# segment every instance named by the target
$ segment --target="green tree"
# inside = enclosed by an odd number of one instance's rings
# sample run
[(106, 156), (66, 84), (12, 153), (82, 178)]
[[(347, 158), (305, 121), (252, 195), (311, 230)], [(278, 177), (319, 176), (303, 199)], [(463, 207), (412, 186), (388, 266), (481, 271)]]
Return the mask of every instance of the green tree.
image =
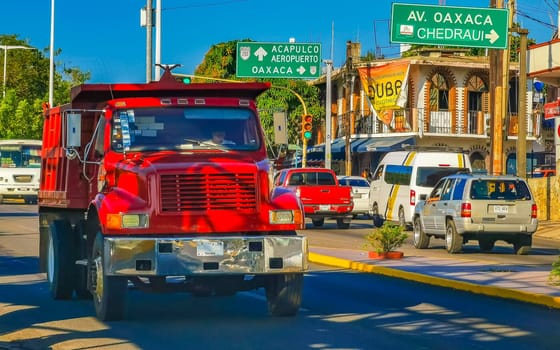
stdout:
[[(6, 62), (7, 74), (1, 78), (6, 84), (5, 98), (0, 96), (0, 138), (21, 138), (42, 139), (43, 106), (48, 100), (49, 69), (50, 65), (46, 49), (42, 51), (29, 45), (26, 41), (18, 39), (17, 35), (0, 35), (0, 45), (26, 46), (32, 48), (31, 50), (15, 49), (6, 51), (7, 59), (4, 63), (4, 54), (0, 55), (0, 63), (3, 67)], [(66, 67), (62, 64), (57, 62), (54, 66), (63, 68), (55, 70), (53, 86), (53, 101), (55, 105), (67, 103), (70, 98), (70, 88), (75, 85), (83, 83), (90, 78), (90, 72), (82, 72), (76, 67)], [(55, 57), (62, 53), (58, 49), (55, 53)], [(0, 70), (1, 75), (4, 70)]]
[(253, 40), (243, 39), (215, 44), (209, 49), (200, 65), (195, 69), (195, 75), (214, 78), (253, 81), (270, 81), (273, 87), (258, 97), (257, 104), (265, 134), (270, 145), (274, 139), (273, 113), (279, 111), (287, 111), (288, 143), (297, 143), (301, 138), (301, 118), (304, 112), (302, 104), (293, 92), (302, 97), (308, 113), (314, 116), (314, 131), (320, 127), (320, 120), (324, 119), (325, 114), (320, 100), (319, 89), (299, 79), (237, 79), (236, 74), (236, 57), (237, 43), (241, 41), (245, 42)]

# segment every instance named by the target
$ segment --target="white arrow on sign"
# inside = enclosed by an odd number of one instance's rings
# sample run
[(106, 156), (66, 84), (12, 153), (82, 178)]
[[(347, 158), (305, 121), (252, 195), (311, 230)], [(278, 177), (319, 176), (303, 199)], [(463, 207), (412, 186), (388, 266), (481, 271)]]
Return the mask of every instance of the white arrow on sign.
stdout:
[(500, 36), (496, 33), (494, 29), (492, 29), (489, 34), (485, 34), (485, 38), (489, 40), (492, 45), (499, 37)]
[(254, 55), (258, 57), (258, 61), (263, 61), (263, 57), (267, 55), (268, 54), (266, 50), (262, 47), (260, 47), (255, 51)]
[(302, 66), (300, 66), (296, 71), (301, 75), (303, 75), (306, 71), (304, 67)]

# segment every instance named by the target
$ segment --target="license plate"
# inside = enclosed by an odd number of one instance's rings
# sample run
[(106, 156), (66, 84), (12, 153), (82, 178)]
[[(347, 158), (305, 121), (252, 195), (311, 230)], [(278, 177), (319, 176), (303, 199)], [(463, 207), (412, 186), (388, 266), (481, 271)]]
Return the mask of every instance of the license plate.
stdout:
[(322, 211), (326, 211), (330, 210), (330, 205), (320, 205), (319, 208)]
[(224, 256), (224, 245), (222, 241), (200, 240), (196, 241), (197, 249), (197, 256)]
[(507, 214), (508, 212), (508, 206), (498, 205), (494, 205), (494, 213), (503, 214)]
[(353, 196), (353, 198), (362, 198), (362, 194), (360, 193), (354, 193)]

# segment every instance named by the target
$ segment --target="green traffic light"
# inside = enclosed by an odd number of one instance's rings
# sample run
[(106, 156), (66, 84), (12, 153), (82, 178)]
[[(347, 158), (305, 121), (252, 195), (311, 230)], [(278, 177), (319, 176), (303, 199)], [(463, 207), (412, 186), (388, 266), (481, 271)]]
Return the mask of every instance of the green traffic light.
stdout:
[(184, 77), (183, 79), (183, 83), (188, 84), (192, 83), (191, 82), (191, 78), (189, 77)]
[(312, 136), (312, 132), (310, 131), (305, 131), (303, 134), (304, 138), (306, 139), (310, 139)]

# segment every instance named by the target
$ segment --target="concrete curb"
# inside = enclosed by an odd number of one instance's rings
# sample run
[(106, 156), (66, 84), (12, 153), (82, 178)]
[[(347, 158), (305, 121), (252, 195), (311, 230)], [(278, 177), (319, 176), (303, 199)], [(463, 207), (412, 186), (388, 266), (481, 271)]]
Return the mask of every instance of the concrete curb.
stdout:
[(560, 297), (555, 297), (546, 295), (515, 290), (492, 286), (488, 286), (443, 278), (381, 266), (373, 265), (325, 255), (309, 252), (308, 257), (309, 262), (359, 271), (369, 273), (373, 273), (391, 277), (399, 278), (432, 285), (460, 290), (489, 296), (515, 300), (560, 309)]

